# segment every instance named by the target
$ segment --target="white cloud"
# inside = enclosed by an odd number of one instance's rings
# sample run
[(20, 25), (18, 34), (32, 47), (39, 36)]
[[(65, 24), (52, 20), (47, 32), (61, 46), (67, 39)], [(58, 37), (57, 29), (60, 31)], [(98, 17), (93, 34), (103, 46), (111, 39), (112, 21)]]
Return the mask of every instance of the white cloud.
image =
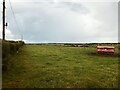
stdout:
[(2, 38), (2, 25), (0, 23), (0, 38)]
[[(14, 35), (12, 33), (9, 29), (5, 29), (5, 36), (6, 40), (9, 40), (14, 39)], [(0, 38), (2, 38), (2, 34), (3, 28), (2, 30), (2, 25), (0, 25)]]
[[(52, 42), (117, 42), (118, 29), (117, 22), (118, 24), (117, 7), (117, 3), (109, 3), (111, 2), (103, 3), (105, 2), (99, 3), (93, 3), (95, 2), (87, 3), (77, 3), (77, 6), (75, 6), (76, 4), (75, 2), (69, 3), (67, 6), (66, 3), (62, 3), (58, 1), (55, 1), (55, 3), (49, 3), (47, 0), (46, 2), (32, 3), (28, 3), (30, 4), (23, 2), (25, 3), (13, 3), (14, 11), (18, 22), (20, 27), (22, 26), (24, 28), (22, 30), (24, 35), (24, 39), (27, 41), (34, 42), (45, 42), (43, 41)], [(13, 31), (11, 31), (14, 36), (15, 39), (16, 37), (17, 29), (16, 29), (14, 24), (11, 19), (12, 15), (8, 15), (7, 21), (11, 24), (10, 25), (8, 28)], [(12, 23), (14, 25), (13, 28), (11, 27)], [(9, 14), (11, 14), (8, 9)]]
[(55, 3), (62, 2), (118, 2), (120, 0), (11, 0), (11, 2), (57, 2)]

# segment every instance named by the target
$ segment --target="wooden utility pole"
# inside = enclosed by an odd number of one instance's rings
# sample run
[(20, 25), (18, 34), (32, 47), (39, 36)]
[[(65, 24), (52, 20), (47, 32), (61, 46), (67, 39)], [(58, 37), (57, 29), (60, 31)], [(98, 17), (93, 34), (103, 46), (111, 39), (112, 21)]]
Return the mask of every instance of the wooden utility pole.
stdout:
[(3, 40), (5, 40), (5, 25), (6, 27), (5, 22), (5, 0), (3, 0)]

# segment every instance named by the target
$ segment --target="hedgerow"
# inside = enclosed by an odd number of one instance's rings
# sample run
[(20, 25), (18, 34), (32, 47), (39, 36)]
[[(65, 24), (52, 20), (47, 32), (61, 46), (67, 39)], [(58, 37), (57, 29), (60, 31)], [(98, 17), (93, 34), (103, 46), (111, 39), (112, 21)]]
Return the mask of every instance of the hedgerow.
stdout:
[(9, 62), (8, 58), (7, 61), (5, 58), (10, 55), (12, 55), (18, 52), (19, 51), (19, 47), (20, 49), (24, 44), (24, 42), (22, 41), (9, 41), (3, 40), (2, 43), (2, 64), (3, 68), (2, 66), (3, 70), (3, 71), (7, 69), (7, 63)]

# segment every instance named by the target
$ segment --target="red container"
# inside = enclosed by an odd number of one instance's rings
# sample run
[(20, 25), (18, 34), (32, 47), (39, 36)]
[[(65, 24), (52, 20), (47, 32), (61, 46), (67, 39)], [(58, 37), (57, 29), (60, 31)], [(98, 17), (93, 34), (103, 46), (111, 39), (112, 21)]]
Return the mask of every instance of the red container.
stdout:
[(97, 52), (100, 53), (114, 53), (115, 52), (115, 48), (112, 46), (97, 46)]

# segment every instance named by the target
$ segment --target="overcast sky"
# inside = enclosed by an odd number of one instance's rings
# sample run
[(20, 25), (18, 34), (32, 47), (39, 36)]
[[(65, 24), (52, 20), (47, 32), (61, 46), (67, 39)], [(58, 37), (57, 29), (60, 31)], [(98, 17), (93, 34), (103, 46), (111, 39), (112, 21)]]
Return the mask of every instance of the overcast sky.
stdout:
[[(86, 43), (93, 42), (91, 43), (102, 42), (107, 42), (109, 43), (114, 42), (118, 42), (118, 4), (117, 0), (108, 0), (111, 1), (106, 0), (99, 2), (98, 1), (98, 0), (87, 0), (82, 1), (82, 2), (78, 0), (68, 0), (64, 1), (60, 0), (11, 0), (12, 7), (20, 30), (19, 31), (16, 24), (10, 7), (9, 0), (7, 0), (6, 7), (7, 7), (6, 12), (6, 22), (7, 20), (9, 26), (7, 27), (6, 34), (6, 39), (11, 39), (16, 40), (21, 39), (21, 38), (23, 34), (23, 40), (26, 42), (32, 42), (36, 43), (37, 42), (41, 43), (49, 42), (47, 43), (66, 42), (73, 42)], [(0, 24), (0, 29), (2, 29), (2, 19), (0, 19), (1, 23)], [(0, 12), (2, 12), (2, 7), (1, 5), (1, 10)]]

